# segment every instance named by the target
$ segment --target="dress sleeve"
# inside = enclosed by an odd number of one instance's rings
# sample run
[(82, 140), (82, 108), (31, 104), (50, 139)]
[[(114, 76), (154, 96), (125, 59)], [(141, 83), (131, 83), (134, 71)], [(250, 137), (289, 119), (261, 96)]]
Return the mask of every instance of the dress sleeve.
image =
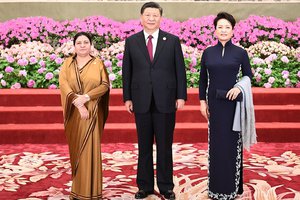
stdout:
[(202, 100), (206, 100), (206, 93), (208, 82), (208, 77), (206, 65), (206, 51), (204, 50), (201, 60), (201, 68), (200, 72), (199, 89), (199, 99)]
[(241, 65), (242, 75), (244, 76), (248, 76), (250, 79), (251, 80), (253, 76), (251, 69), (251, 67), (248, 55), (246, 50), (243, 50), (242, 61)]
[(100, 85), (91, 90), (86, 94), (89, 95), (89, 96), (91, 100), (94, 100), (102, 96), (109, 90), (110, 86), (108, 74), (106, 68), (104, 66), (103, 62), (99, 62), (101, 63), (101, 81)]
[(61, 95), (61, 101), (63, 109), (64, 119), (66, 122), (68, 118), (71, 111), (72, 103), (73, 101), (76, 97), (76, 95), (69, 85), (67, 77), (68, 77), (68, 70), (67, 70), (69, 63), (70, 63), (68, 59), (67, 60), (66, 59), (61, 67), (59, 75), (59, 84)]

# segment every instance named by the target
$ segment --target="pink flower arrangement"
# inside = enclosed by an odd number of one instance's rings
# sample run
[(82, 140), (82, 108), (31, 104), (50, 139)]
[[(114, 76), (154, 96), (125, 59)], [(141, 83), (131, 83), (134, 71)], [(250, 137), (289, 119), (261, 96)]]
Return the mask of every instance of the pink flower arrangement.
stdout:
[(248, 47), (260, 41), (269, 40), (274, 40), (272, 41), (280, 40), (280, 42), (290, 46), (295, 47), (299, 45), (299, 19), (295, 22), (286, 22), (280, 19), (273, 17), (268, 17), (256, 16), (252, 15), (246, 19), (240, 21), (236, 24), (234, 36), (235, 40), (240, 42), (244, 47)]
[[(42, 17), (33, 17), (13, 19), (0, 24), (0, 46), (9, 47), (15, 42), (38, 41), (51, 44), (53, 46), (59, 46), (73, 38), (75, 32), (83, 31), (90, 32), (98, 42), (96, 44), (96, 49), (100, 50), (122, 40), (135, 33), (143, 29), (142, 28), (139, 20), (130, 20), (123, 23), (106, 18), (102, 16), (93, 16), (82, 19), (67, 20), (59, 22), (50, 18)], [(243, 47), (248, 47), (260, 41), (268, 40), (281, 42), (292, 47), (299, 47), (299, 35), (300, 19), (293, 22), (286, 22), (280, 19), (273, 17), (251, 16), (246, 19), (239, 21), (236, 25), (233, 39), (234, 43), (240, 43)], [(198, 18), (191, 19), (181, 22), (174, 21), (170, 19), (164, 18), (161, 23), (161, 29), (177, 35), (183, 43), (189, 46), (196, 47), (201, 50), (205, 49), (207, 46), (215, 44), (216, 40), (214, 34), (213, 20), (215, 16), (206, 16)]]
[[(134, 33), (143, 30), (139, 20), (130, 20), (122, 23), (100, 16), (93, 16), (82, 19), (67, 20), (59, 22), (43, 17), (20, 18), (0, 23), (0, 88), (11, 88), (16, 89), (24, 87), (33, 88), (45, 88), (56, 89), (58, 85), (58, 76), (60, 68), (65, 58), (74, 54), (73, 37), (76, 32), (83, 31), (89, 32), (93, 36), (94, 44), (91, 54), (101, 58), (108, 71), (111, 82), (111, 87), (117, 88), (122, 87), (122, 68), (125, 39)], [(238, 22), (234, 31), (233, 43), (247, 50), (251, 63), (254, 76), (253, 81), (253, 86), (266, 87), (300, 87), (300, 55), (299, 38), (300, 18), (293, 22), (288, 22), (272, 17), (251, 16)], [(182, 22), (174, 21), (163, 17), (161, 24), (161, 29), (174, 34), (180, 38), (185, 61), (188, 81), (188, 87), (198, 87), (199, 80), (200, 62), (203, 50), (208, 46), (216, 44), (217, 40), (214, 35), (213, 16), (206, 16), (189, 20)]]
[(255, 44), (246, 49), (251, 57), (255, 57), (266, 58), (267, 63), (269, 63), (277, 59), (278, 55), (283, 56), (287, 56), (292, 57), (290, 56), (296, 57), (296, 55), (300, 53), (295, 49), (284, 44), (272, 41), (261, 41), (263, 42), (258, 42)]
[(54, 51), (54, 48), (49, 44), (47, 44), (35, 41), (31, 41), (33, 42), (29, 42), (18, 44), (13, 45), (9, 48), (6, 48), (2, 50), (1, 51), (0, 57), (2, 57), (6, 58), (8, 62), (12, 63), (16, 60), (20, 60), (20, 65), (26, 66), (27, 65), (25, 60), (29, 60), (31, 64), (35, 64), (35, 61), (50, 55), (50, 53)]
[(185, 45), (198, 48), (198, 49), (203, 50), (208, 46), (216, 44), (217, 40), (214, 36), (214, 30), (213, 21), (215, 17), (216, 16), (205, 16), (200, 18), (190, 19), (181, 23), (181, 31), (179, 35), (178, 35), (181, 40)]
[(63, 25), (61, 23), (54, 20), (50, 18), (44, 17), (28, 17), (26, 18), (20, 18), (14, 19), (4, 22), (0, 24), (0, 40), (5, 47), (10, 47), (12, 44), (11, 38), (15, 38), (19, 44), (19, 42), (23, 42), (37, 40), (37, 41), (50, 42), (47, 38), (52, 35), (58, 36), (63, 33), (64, 29)]

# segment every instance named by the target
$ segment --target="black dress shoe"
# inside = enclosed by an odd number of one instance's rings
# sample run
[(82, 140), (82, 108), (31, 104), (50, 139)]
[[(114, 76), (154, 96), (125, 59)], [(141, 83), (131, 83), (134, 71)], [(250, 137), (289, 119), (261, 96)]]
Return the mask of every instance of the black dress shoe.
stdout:
[(149, 195), (155, 193), (153, 191), (149, 191), (139, 190), (139, 191), (135, 193), (135, 199), (143, 199), (147, 197)]
[(165, 199), (174, 200), (176, 199), (175, 194), (172, 190), (168, 190), (167, 192), (163, 193), (163, 195)]

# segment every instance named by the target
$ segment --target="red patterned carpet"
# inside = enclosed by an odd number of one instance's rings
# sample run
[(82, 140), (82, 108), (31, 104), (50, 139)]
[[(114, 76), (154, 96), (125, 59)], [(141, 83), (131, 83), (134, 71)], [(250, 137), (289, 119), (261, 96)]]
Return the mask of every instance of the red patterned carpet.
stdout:
[[(1, 146), (0, 155), (0, 199), (6, 200), (23, 199), (31, 200), (44, 199), (68, 199), (68, 194), (70, 190), (70, 168), (67, 145), (55, 144), (24, 144), (10, 145), (6, 144)], [(250, 153), (244, 152), (244, 194), (237, 199), (276, 200), (283, 200), (300, 199), (300, 143), (259, 143), (253, 147)], [(182, 144), (177, 143), (173, 145), (174, 155), (174, 176), (175, 186), (174, 190), (178, 200), (203, 200), (208, 199), (207, 194), (207, 143)], [(113, 144), (103, 144), (102, 148), (103, 154), (104, 198), (111, 200), (128, 200), (133, 199), (133, 195), (137, 190), (135, 182), (136, 172), (137, 151), (136, 144), (128, 143), (115, 143)], [(160, 195), (151, 195), (147, 199), (161, 199)]]

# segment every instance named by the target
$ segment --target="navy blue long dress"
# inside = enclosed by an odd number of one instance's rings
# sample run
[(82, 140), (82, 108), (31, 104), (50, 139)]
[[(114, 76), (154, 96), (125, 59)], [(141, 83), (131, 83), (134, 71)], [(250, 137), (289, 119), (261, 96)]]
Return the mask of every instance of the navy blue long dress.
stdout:
[(240, 132), (232, 131), (233, 121), (235, 111), (236, 101), (232, 101), (225, 99), (216, 98), (216, 90), (219, 89), (228, 91), (233, 87), (238, 80), (240, 70), (243, 76), (248, 76), (252, 78), (251, 68), (247, 52), (243, 49), (233, 44), (230, 39), (224, 46), (219, 42), (216, 46), (208, 47), (202, 55), (199, 88), (199, 96), (200, 100), (207, 100), (210, 115), (208, 124), (209, 144), (209, 156), (208, 161), (209, 165), (208, 170), (208, 194), (210, 198), (222, 200), (233, 199), (239, 194), (243, 194), (242, 159), (242, 141)]

